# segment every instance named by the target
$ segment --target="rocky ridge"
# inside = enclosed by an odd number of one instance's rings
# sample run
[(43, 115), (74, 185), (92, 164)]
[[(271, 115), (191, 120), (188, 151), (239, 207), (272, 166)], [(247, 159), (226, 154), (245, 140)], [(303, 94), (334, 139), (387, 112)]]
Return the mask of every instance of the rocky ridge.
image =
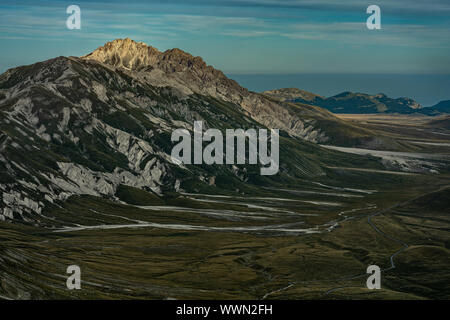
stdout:
[(139, 43), (128, 39), (118, 39), (108, 43), (82, 58), (88, 60), (94, 60), (115, 68), (123, 68), (128, 75), (155, 86), (167, 86), (177, 89), (181, 96), (185, 97), (194, 94), (202, 94), (240, 105), (250, 117), (270, 128), (278, 128), (284, 130), (293, 136), (299, 137), (314, 142), (323, 142), (327, 140), (326, 134), (314, 125), (314, 121), (310, 119), (306, 120), (300, 117), (305, 114), (317, 116), (321, 112), (306, 109), (300, 110), (289, 105), (282, 105), (267, 98), (262, 95), (248, 91), (233, 80), (228, 78), (220, 71), (206, 64), (201, 57), (195, 57), (179, 49), (172, 49), (162, 52), (143, 43)]

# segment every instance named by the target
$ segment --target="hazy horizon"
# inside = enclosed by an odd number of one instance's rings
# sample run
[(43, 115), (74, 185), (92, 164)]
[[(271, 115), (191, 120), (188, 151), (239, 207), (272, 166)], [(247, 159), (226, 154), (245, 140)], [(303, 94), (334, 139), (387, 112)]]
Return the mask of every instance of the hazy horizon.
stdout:
[[(330, 97), (346, 91), (370, 94), (375, 94), (382, 93), (391, 98), (407, 97), (416, 101), (424, 107), (429, 107), (445, 100), (450, 100), (450, 94), (448, 88), (450, 88), (450, 74), (383, 74), (375, 73), (371, 74), (363, 73), (265, 73), (228, 73), (224, 72), (226, 76), (236, 81), (243, 87), (255, 92), (285, 88), (296, 88), (304, 90), (326, 97)], [(12, 68), (32, 64), (54, 58), (55, 56), (25, 64), (14, 66), (4, 69), (0, 69), (1, 74)]]

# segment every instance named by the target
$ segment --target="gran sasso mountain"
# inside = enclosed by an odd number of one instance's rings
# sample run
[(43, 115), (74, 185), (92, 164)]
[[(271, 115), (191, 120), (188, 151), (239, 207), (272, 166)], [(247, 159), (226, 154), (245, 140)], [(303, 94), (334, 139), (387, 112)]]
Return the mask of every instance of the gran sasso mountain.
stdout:
[[(31, 65), (11, 69), (0, 76), (0, 188), (2, 203), (0, 219), (35, 222), (48, 219), (45, 210), (56, 208), (73, 195), (87, 195), (105, 197), (119, 201), (125, 186), (131, 194), (142, 188), (158, 196), (185, 189), (197, 191), (207, 187), (241, 190), (255, 186), (285, 182), (300, 177), (325, 176), (324, 163), (335, 164), (341, 160), (339, 153), (323, 149), (313, 143), (323, 143), (331, 139), (326, 129), (321, 129), (320, 122), (339, 124), (353, 132), (364, 134), (364, 130), (348, 126), (321, 108), (282, 102), (248, 91), (202, 60), (178, 49), (161, 52), (154, 48), (128, 39), (112, 41), (83, 57), (60, 57)], [(260, 177), (258, 166), (179, 166), (172, 163), (170, 157), (172, 147), (171, 134), (177, 127), (192, 130), (193, 120), (203, 120), (206, 128), (276, 128), (281, 130), (280, 173), (274, 177)], [(340, 161), (351, 162), (360, 158), (348, 155)]]

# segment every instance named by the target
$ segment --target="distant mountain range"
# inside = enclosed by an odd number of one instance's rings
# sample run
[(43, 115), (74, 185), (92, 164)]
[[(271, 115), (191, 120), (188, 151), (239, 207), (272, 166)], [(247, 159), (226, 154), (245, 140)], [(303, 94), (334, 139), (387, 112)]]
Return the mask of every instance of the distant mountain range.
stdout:
[(322, 107), (334, 113), (355, 114), (393, 113), (406, 114), (418, 113), (428, 115), (437, 115), (445, 113), (450, 113), (450, 100), (442, 101), (435, 105), (430, 107), (424, 107), (412, 99), (403, 97), (401, 98), (391, 98), (382, 93), (374, 95), (371, 95), (362, 93), (344, 92), (328, 98), (303, 90), (295, 88), (282, 88), (284, 89), (271, 90), (263, 92), (263, 94), (282, 101), (306, 104)]

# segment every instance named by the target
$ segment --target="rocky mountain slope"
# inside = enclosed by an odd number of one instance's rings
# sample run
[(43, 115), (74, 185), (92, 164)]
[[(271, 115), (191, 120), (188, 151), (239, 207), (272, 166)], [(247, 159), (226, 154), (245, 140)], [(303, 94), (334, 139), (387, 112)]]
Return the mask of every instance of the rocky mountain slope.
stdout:
[[(248, 91), (202, 60), (178, 49), (161, 52), (150, 46), (127, 39), (112, 41), (83, 57), (60, 57), (26, 66), (11, 69), (0, 76), (0, 220), (19, 220), (23, 222), (52, 224), (47, 212), (55, 208), (63, 210), (63, 204), (73, 196), (85, 195), (107, 198), (117, 202), (129, 201), (128, 195), (140, 195), (139, 190), (146, 191), (145, 198), (151, 195), (156, 198), (180, 192), (235, 192), (240, 195), (258, 190), (265, 186), (284, 186), (300, 180), (327, 179), (327, 168), (352, 165), (368, 169), (384, 169), (380, 159), (322, 148), (319, 144), (346, 146), (380, 147), (388, 143), (390, 147), (396, 143), (378, 136), (370, 131), (339, 119), (325, 109), (304, 103), (286, 101), (293, 97), (312, 100), (323, 98), (304, 92), (292, 91), (282, 99), (274, 95), (264, 95)], [(173, 145), (171, 134), (175, 129), (184, 128), (191, 131), (195, 120), (203, 120), (205, 129), (216, 128), (223, 132), (227, 129), (270, 128), (280, 129), (280, 169), (276, 176), (261, 176), (259, 165), (175, 165), (170, 156)]]

